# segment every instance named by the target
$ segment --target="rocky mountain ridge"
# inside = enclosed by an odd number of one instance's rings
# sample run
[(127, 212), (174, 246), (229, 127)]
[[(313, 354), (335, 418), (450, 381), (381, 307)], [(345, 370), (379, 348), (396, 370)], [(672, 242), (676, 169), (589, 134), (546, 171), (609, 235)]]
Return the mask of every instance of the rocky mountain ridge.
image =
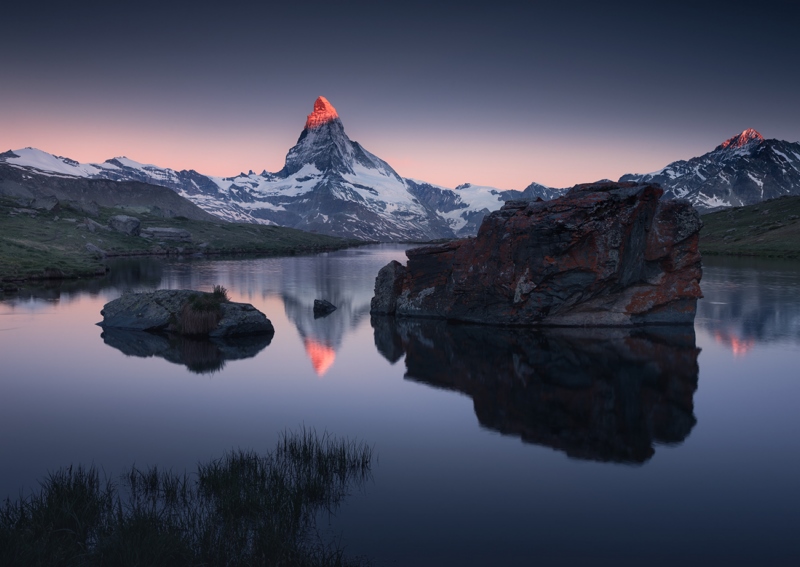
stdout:
[(110, 159), (100, 164), (84, 164), (31, 148), (0, 153), (0, 163), (49, 175), (144, 182), (168, 187), (206, 211), (226, 220), (286, 226), (319, 233), (381, 241), (427, 240), (473, 235), (484, 215), (501, 207), (504, 201), (526, 194), (547, 197), (549, 189), (534, 184), (524, 191), (502, 191), (494, 188), (467, 184), (451, 189), (401, 177), (390, 165), (348, 137), (337, 111), (324, 97), (318, 97), (296, 144), (287, 153), (284, 167), (278, 172), (246, 173), (226, 178), (203, 175), (193, 170), (180, 171), (136, 162), (124, 157)]
[[(230, 221), (278, 225), (331, 235), (383, 241), (422, 241), (475, 235), (483, 217), (510, 200), (548, 200), (564, 195), (566, 190), (533, 183), (523, 190), (504, 190), (465, 183), (452, 189), (400, 176), (389, 164), (348, 138), (338, 113), (328, 100), (319, 96), (295, 145), (288, 151), (283, 168), (279, 172), (244, 173), (231, 177), (208, 176), (193, 170), (175, 170), (117, 157), (98, 164), (86, 164), (31, 148), (0, 153), (0, 164), (53, 177), (134, 181), (167, 187), (218, 218)], [(647, 174), (625, 174), (620, 182), (657, 183), (665, 189), (665, 199), (687, 198), (700, 212), (755, 203), (784, 195), (800, 195), (800, 144), (766, 138), (749, 128), (701, 156), (671, 163), (661, 170)]]
[(800, 195), (800, 144), (774, 139), (766, 139), (754, 129), (750, 128), (718, 145), (715, 149), (701, 156), (674, 162), (658, 171), (647, 174), (627, 174), (620, 177), (620, 182), (657, 183), (665, 190), (665, 198), (677, 198), (688, 199), (700, 212), (708, 212), (721, 208), (749, 205), (786, 195)]

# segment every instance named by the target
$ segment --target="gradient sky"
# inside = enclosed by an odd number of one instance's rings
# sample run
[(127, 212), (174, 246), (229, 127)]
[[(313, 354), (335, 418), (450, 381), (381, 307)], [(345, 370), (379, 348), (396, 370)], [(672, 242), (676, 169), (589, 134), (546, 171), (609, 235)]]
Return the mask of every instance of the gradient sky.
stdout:
[(800, 141), (800, 51), (797, 2), (623, 2), (489, 2), (477, 9), (458, 3), (304, 2), (264, 3), (260, 6), (234, 1), (171, 6), (169, 2), (5, 3), (0, 16), (0, 150), (30, 146), (85, 162), (123, 155), (142, 162), (227, 176), (251, 169), (277, 171), (283, 166), (286, 151), (295, 143), (317, 96), (326, 96), (337, 109), (349, 136), (389, 163), (402, 175), (451, 187), (464, 182), (521, 189), (533, 181), (556, 187), (661, 168), (669, 162), (705, 153), (730, 136), (752, 126), (766, 137)]

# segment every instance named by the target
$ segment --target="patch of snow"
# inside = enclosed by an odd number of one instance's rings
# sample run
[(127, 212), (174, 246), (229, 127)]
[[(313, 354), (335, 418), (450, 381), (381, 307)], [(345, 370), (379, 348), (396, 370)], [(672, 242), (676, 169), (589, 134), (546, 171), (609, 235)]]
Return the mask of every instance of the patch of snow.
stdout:
[(75, 177), (90, 177), (99, 172), (99, 167), (89, 164), (81, 164), (67, 158), (59, 157), (31, 147), (12, 151), (19, 157), (6, 159), (6, 163), (37, 169), (41, 171), (57, 173)]
[(732, 207), (731, 203), (723, 200), (716, 196), (710, 197), (702, 193), (698, 193), (697, 197), (697, 201), (702, 204), (709, 208), (716, 207)]
[(763, 185), (764, 185), (763, 181), (758, 179), (748, 172), (747, 174), (749, 178), (753, 181), (761, 188), (762, 188), (762, 195), (763, 193)]
[(787, 155), (773, 147), (772, 146), (772, 151), (777, 154), (784, 158), (785, 161), (790, 162), (792, 161)]

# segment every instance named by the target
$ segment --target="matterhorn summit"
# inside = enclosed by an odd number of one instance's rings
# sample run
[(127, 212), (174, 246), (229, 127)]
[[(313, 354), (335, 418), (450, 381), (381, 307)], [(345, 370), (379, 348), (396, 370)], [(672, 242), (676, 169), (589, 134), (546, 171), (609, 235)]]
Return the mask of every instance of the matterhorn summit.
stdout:
[(305, 126), (306, 130), (315, 128), (332, 121), (338, 119), (338, 114), (335, 109), (325, 97), (319, 96), (315, 102), (314, 109), (311, 114), (308, 115)]

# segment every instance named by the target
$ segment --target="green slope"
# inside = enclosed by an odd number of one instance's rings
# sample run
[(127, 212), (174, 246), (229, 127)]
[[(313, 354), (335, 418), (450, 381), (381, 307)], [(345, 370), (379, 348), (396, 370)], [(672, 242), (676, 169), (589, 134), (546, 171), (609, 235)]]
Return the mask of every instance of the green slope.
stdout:
[(734, 208), (709, 214), (702, 217), (704, 224), (700, 238), (700, 250), (703, 255), (729, 255), (800, 258), (800, 196), (785, 196), (755, 205)]
[[(158, 227), (186, 229), (191, 235), (191, 241), (156, 241), (107, 230), (97, 229), (93, 232), (82, 226), (85, 215), (75, 210), (33, 211), (22, 209), (15, 201), (0, 199), (0, 281), (69, 277), (85, 277), (105, 272), (103, 257), (87, 250), (87, 244), (91, 244), (103, 250), (108, 257), (148, 254), (230, 254), (235, 253), (283, 255), (339, 249), (358, 244), (363, 242), (309, 233), (293, 229), (272, 226), (191, 220), (180, 217), (167, 219), (139, 212), (134, 213), (141, 221), (141, 228)], [(117, 214), (134, 215), (131, 210), (100, 208), (100, 215), (91, 219), (101, 225), (106, 225), (110, 217)]]

